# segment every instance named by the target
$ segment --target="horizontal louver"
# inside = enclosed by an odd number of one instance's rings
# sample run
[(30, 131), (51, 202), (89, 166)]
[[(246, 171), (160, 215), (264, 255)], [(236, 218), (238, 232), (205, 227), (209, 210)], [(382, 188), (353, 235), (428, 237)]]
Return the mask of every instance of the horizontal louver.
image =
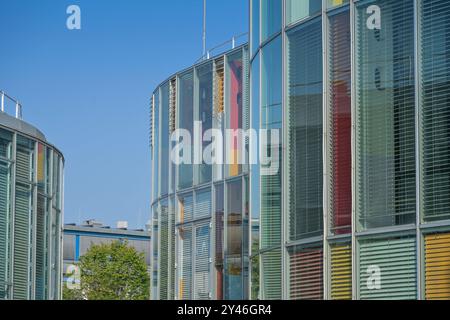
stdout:
[(281, 249), (274, 249), (274, 250), (261, 254), (261, 266), (262, 272), (261, 277), (263, 289), (263, 299), (270, 300), (276, 300), (281, 298), (281, 286), (282, 282), (281, 269)]
[(195, 214), (195, 219), (198, 219), (210, 217), (212, 212), (211, 196), (211, 192), (209, 191), (205, 191), (207, 192), (198, 192), (196, 195), (196, 202), (194, 216)]
[(360, 299), (396, 299), (401, 300), (416, 299), (416, 240), (413, 236), (407, 238), (376, 240), (367, 240), (360, 243), (359, 254), (359, 293)]
[(419, 26), (421, 43), (420, 48), (420, 69), (421, 77), (420, 81), (421, 99), (420, 103), (421, 115), (420, 123), (421, 128), (422, 191), (422, 210), (425, 220), (432, 221), (450, 219), (450, 76), (450, 6), (448, 0), (421, 0), (420, 5)]
[(352, 297), (352, 267), (351, 248), (351, 244), (346, 244), (342, 245), (335, 245), (331, 247), (331, 298), (334, 300), (350, 300)]
[(450, 300), (450, 233), (445, 233), (443, 234), (434, 234), (425, 236), (425, 291), (427, 300)]
[(289, 134), (289, 207), (290, 240), (296, 240), (320, 235), (323, 231), (323, 149), (322, 140), (323, 132), (322, 77), (322, 20), (317, 18), (288, 33), (288, 62), (289, 68), (288, 72)]
[(289, 273), (290, 295), (290, 299), (297, 300), (318, 300), (323, 299), (323, 250), (318, 248), (314, 249), (309, 247), (308, 249), (294, 250), (294, 252), (290, 253), (289, 262)]
[(193, 252), (192, 247), (192, 229), (189, 227), (184, 227), (179, 230), (181, 241), (181, 246), (178, 247), (182, 250), (180, 251), (178, 256), (182, 258), (181, 265), (181, 277), (179, 285), (180, 299), (183, 300), (189, 300), (193, 298), (191, 294), (192, 290), (192, 256)]
[(160, 257), (159, 262), (160, 268), (159, 277), (159, 288), (160, 290), (159, 295), (159, 299), (164, 300), (168, 300), (168, 290), (169, 264), (169, 233), (168, 206), (167, 199), (161, 203), (160, 211), (159, 224), (160, 228), (159, 232), (160, 240), (159, 238), (160, 244), (159, 251)]
[(329, 152), (330, 182), (329, 186), (331, 219), (331, 229), (334, 234), (343, 234), (351, 232), (351, 57), (350, 50), (351, 46), (350, 27), (350, 19), (349, 10), (344, 11), (329, 17), (329, 71), (330, 76), (329, 89), (329, 142)]
[(208, 300), (210, 297), (210, 230), (209, 225), (204, 225), (196, 229), (195, 260), (195, 273), (194, 277), (195, 289), (195, 294), (194, 298), (197, 300)]
[[(9, 229), (8, 231), (10, 216), (10, 204), (9, 200), (10, 196), (10, 175), (9, 164), (0, 161), (0, 299), (4, 298), (6, 294), (7, 285), (8, 277), (7, 267), (8, 263), (9, 239)], [(0, 144), (0, 155), (1, 153), (1, 147), (4, 146)]]
[(356, 101), (356, 172), (357, 179), (356, 186), (356, 205), (360, 226), (365, 229), (415, 223), (416, 195), (415, 108), (414, 0), (380, 0), (375, 3), (381, 9), (381, 29), (367, 27), (368, 17), (367, 10), (374, 1), (357, 1), (356, 6), (356, 38), (355, 49)]

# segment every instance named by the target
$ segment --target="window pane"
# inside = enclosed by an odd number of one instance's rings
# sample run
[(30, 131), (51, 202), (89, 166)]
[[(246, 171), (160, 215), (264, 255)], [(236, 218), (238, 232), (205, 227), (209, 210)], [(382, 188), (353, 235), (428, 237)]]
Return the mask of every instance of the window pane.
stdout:
[(335, 7), (340, 6), (349, 2), (349, 0), (327, 0), (327, 8), (331, 8)]
[(287, 24), (294, 23), (304, 18), (312, 16), (316, 14), (320, 13), (322, 6), (322, 0), (287, 0), (286, 5), (286, 19)]
[(422, 0), (420, 8), (420, 27), (421, 67), (420, 71), (421, 77), (420, 81), (421, 97), (421, 154), (422, 170), (421, 175), (422, 213), (426, 221), (432, 221), (450, 219), (450, 127), (449, 123), (450, 117), (450, 83), (449, 79), (450, 69), (450, 61), (449, 57), (450, 47), (450, 7), (448, 1), (438, 0)]
[(251, 55), (253, 56), (257, 51), (259, 47), (260, 39), (260, 0), (251, 0), (251, 32), (250, 30), (251, 38)]
[(288, 113), (289, 139), (289, 215), (289, 237), (291, 241), (323, 234), (323, 155), (322, 134), (323, 130), (322, 119), (323, 114), (322, 110), (323, 106), (322, 95), (323, 88), (322, 81), (322, 55), (321, 22), (320, 17), (301, 26), (288, 34), (288, 97), (289, 109)]
[[(281, 129), (282, 119), (282, 46), (281, 37), (278, 37), (262, 49), (261, 80), (261, 129)], [(281, 145), (271, 147), (270, 143), (264, 153), (269, 154), (273, 153), (272, 148), (279, 148), (278, 153), (280, 157), (278, 160), (278, 173), (270, 175), (261, 175), (261, 191), (260, 224), (261, 240), (260, 249), (268, 249), (281, 246)], [(281, 253), (278, 261), (275, 256), (267, 254), (271, 258), (262, 258), (261, 263), (261, 267), (263, 271), (264, 292), (262, 292), (262, 299), (268, 298), (281, 299), (281, 285), (277, 282), (281, 282)], [(270, 287), (275, 291), (270, 291)]]
[[(231, 129), (233, 133), (237, 133), (239, 129), (243, 129), (243, 66), (242, 53), (238, 53), (228, 57), (228, 66), (229, 70), (228, 83), (228, 110), (229, 114), (227, 124), (227, 129)], [(226, 147), (226, 152), (229, 152), (229, 157), (230, 161), (228, 167), (228, 176), (236, 176), (242, 173), (242, 167), (239, 163), (239, 158), (246, 156), (240, 153), (241, 146), (241, 142), (236, 135), (236, 139), (233, 138), (230, 145)]]
[[(180, 88), (179, 107), (179, 128), (186, 130), (190, 133), (192, 140), (193, 136), (193, 119), (194, 114), (193, 105), (193, 72), (191, 71), (184, 75), (180, 76), (179, 84)], [(181, 189), (187, 188), (192, 186), (193, 182), (193, 168), (191, 164), (182, 164), (178, 166), (179, 179), (178, 184), (178, 188)], [(183, 150), (191, 154), (189, 158), (191, 163), (193, 160), (191, 150), (187, 150), (193, 145), (186, 142), (184, 143), (185, 149)]]
[(357, 158), (356, 206), (359, 227), (365, 229), (415, 223), (415, 117), (414, 64), (414, 4), (412, 0), (391, 1), (376, 1), (383, 14), (380, 29), (375, 25), (369, 29), (367, 23), (368, 16), (367, 9), (374, 1), (361, 1), (356, 4), (356, 76), (356, 110), (357, 126), (356, 130)]
[(261, 0), (261, 29), (262, 27), (261, 34), (262, 37), (261, 42), (263, 42), (273, 35), (281, 30), (282, 18), (282, 0)]
[(350, 19), (349, 10), (330, 16), (329, 21), (329, 55), (328, 59), (329, 67), (329, 127), (330, 161), (329, 165), (330, 171), (330, 199), (329, 204), (331, 216), (331, 232), (334, 234), (343, 234), (351, 232), (351, 209), (352, 201), (351, 197), (352, 193), (351, 186), (351, 70), (351, 62), (350, 45), (351, 41), (350, 32)]
[(167, 83), (161, 87), (161, 124), (160, 122), (161, 129), (160, 133), (161, 141), (161, 158), (159, 174), (160, 174), (160, 186), (159, 195), (163, 196), (168, 194), (169, 170), (169, 131), (169, 84)]
[[(198, 115), (196, 120), (202, 122), (202, 137), (204, 136), (204, 133), (212, 128), (212, 121), (213, 101), (212, 97), (213, 91), (212, 84), (213, 86), (212, 68), (212, 64), (208, 64), (208, 65), (198, 68), (197, 72), (198, 90), (198, 94), (199, 106)], [(200, 184), (205, 183), (211, 181), (212, 175), (212, 166), (207, 164), (203, 161), (203, 165), (197, 165), (198, 169), (198, 181)], [(202, 138), (203, 150), (211, 143), (209, 142), (205, 142)], [(203, 155), (200, 155), (202, 159), (203, 159)]]
[(159, 143), (159, 109), (160, 111), (159, 104), (159, 90), (157, 90), (153, 97), (153, 155), (153, 159), (152, 181), (153, 181), (152, 185), (152, 189), (153, 201), (154, 201), (158, 198), (159, 188), (158, 182), (159, 180), (159, 154), (160, 150)]
[(217, 300), (223, 300), (223, 271), (224, 249), (224, 191), (223, 184), (215, 186), (215, 238), (215, 264), (217, 274), (216, 285)]
[(225, 299), (230, 300), (236, 300), (243, 299), (242, 266), (243, 262), (242, 257), (242, 234), (243, 230), (242, 223), (242, 198), (243, 190), (241, 180), (227, 184), (227, 248), (225, 260), (226, 265), (225, 282)]

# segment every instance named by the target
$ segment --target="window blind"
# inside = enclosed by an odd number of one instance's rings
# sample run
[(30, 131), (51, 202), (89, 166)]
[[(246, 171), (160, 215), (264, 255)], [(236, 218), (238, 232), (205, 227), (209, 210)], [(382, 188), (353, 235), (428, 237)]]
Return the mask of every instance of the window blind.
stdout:
[(295, 29), (288, 34), (288, 104), (289, 146), (288, 150), (289, 162), (289, 221), (290, 225), (289, 236), (291, 241), (319, 235), (323, 232), (323, 178), (322, 137), (323, 133), (322, 122), (322, 39), (321, 17), (319, 17)]
[(329, 68), (329, 100), (328, 104), (329, 122), (329, 144), (328, 148), (329, 156), (329, 162), (328, 166), (330, 169), (329, 193), (330, 199), (329, 204), (331, 216), (331, 232), (334, 234), (343, 234), (351, 232), (351, 209), (352, 201), (351, 197), (352, 193), (351, 186), (351, 58), (350, 47), (351, 43), (350, 30), (350, 19), (349, 10), (330, 15), (329, 20), (329, 54), (328, 58)]
[(355, 46), (356, 64), (356, 115), (357, 173), (356, 206), (359, 228), (365, 229), (415, 223), (415, 197), (416, 193), (415, 176), (415, 120), (414, 33), (414, 4), (412, 0), (403, 0), (393, 1), (383, 0), (376, 2), (382, 12), (381, 29), (368, 29), (367, 24), (367, 8), (373, 1), (361, 1), (356, 4), (356, 42)]
[(448, 1), (442, 0), (421, 0), (419, 20), (421, 61), (420, 62), (420, 91), (421, 97), (420, 101), (421, 151), (421, 175), (422, 213), (426, 221), (432, 221), (450, 219), (450, 80), (450, 7)]

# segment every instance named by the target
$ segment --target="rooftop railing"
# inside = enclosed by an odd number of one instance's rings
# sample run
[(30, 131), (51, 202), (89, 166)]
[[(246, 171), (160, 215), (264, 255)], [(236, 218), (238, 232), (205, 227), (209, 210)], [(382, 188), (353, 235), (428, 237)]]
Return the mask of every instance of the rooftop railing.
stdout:
[(219, 54), (225, 51), (229, 50), (230, 45), (231, 45), (231, 49), (235, 49), (238, 46), (243, 44), (247, 42), (248, 38), (248, 32), (247, 32), (232, 37), (232, 38), (208, 50), (207, 49), (206, 55), (197, 60), (196, 63), (198, 63), (203, 60), (207, 60), (214, 56)]
[(0, 107), (1, 112), (6, 113), (4, 112), (9, 113), (13, 110), (15, 111), (15, 117), (18, 119), (22, 119), (22, 106), (17, 99), (14, 98), (10, 96), (3, 91), (0, 90)]

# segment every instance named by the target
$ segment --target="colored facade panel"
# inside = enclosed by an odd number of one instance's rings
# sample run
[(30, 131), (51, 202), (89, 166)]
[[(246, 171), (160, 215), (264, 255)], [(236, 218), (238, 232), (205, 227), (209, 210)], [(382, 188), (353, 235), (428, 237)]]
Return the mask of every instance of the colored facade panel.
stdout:
[(352, 193), (351, 186), (351, 55), (350, 18), (349, 9), (341, 12), (329, 15), (329, 54), (328, 58), (329, 78), (329, 99), (328, 103), (329, 125), (329, 159), (330, 177), (329, 188), (330, 199), (329, 203), (330, 217), (330, 228), (332, 234), (347, 234), (351, 232), (351, 211), (352, 201), (351, 197)]
[(383, 300), (409, 300), (417, 298), (416, 241), (415, 237), (405, 237), (403, 238), (394, 238), (378, 240), (364, 240), (359, 243), (358, 260), (359, 284), (359, 299), (366, 300), (382, 299)]
[(420, 73), (420, 122), (421, 144), (421, 176), (422, 214), (425, 221), (434, 221), (450, 219), (450, 149), (449, 145), (450, 135), (450, 82), (448, 76), (450, 72), (450, 60), (448, 56), (450, 49), (450, 8), (446, 0), (421, 0), (419, 4), (419, 19), (420, 65), (419, 69)]
[(290, 294), (289, 298), (293, 300), (319, 300), (323, 299), (323, 252), (322, 248), (292, 248), (289, 254), (289, 288)]
[(450, 233), (440, 233), (436, 234), (426, 235), (424, 240), (425, 244), (425, 248), (424, 252), (425, 256), (425, 299), (430, 300), (450, 300)]
[(351, 244), (337, 244), (331, 246), (331, 264), (330, 269), (331, 299), (336, 300), (352, 300), (352, 265), (351, 248)]
[(356, 3), (355, 45), (354, 50), (355, 57), (356, 107), (356, 205), (358, 230), (362, 230), (415, 223), (416, 201), (415, 106), (414, 0), (378, 0), (376, 5), (382, 13), (381, 22), (369, 20), (370, 14), (367, 13), (374, 1), (360, 1)]

